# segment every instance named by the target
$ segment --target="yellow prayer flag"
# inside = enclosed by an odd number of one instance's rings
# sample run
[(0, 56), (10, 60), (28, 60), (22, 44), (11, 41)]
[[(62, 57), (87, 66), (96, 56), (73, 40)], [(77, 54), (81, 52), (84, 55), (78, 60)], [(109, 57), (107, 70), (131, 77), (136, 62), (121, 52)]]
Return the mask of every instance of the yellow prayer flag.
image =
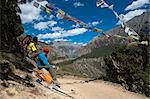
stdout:
[(46, 12), (49, 14), (51, 14), (52, 10), (51, 10), (47, 8), (46, 7)]
[(101, 32), (103, 30), (95, 28), (93, 31), (96, 32)]
[(65, 12), (63, 10), (59, 9), (58, 12), (59, 14), (64, 15), (65, 15)]

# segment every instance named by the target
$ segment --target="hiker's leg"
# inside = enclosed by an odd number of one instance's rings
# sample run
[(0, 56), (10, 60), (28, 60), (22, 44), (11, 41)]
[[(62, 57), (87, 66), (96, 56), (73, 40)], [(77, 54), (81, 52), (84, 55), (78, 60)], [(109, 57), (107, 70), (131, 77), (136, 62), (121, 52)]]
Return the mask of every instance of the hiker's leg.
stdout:
[(53, 68), (54, 67), (50, 66), (49, 71), (53, 79), (53, 83), (57, 85), (59, 87), (60, 87), (60, 83), (58, 82), (56, 72)]
[(57, 80), (57, 77), (56, 72), (52, 67), (51, 65), (49, 68), (49, 71), (53, 79), (53, 80)]
[(27, 61), (33, 65), (35, 67), (33, 68), (37, 70), (38, 69), (37, 64), (35, 61), (27, 57), (26, 56), (26, 61)]

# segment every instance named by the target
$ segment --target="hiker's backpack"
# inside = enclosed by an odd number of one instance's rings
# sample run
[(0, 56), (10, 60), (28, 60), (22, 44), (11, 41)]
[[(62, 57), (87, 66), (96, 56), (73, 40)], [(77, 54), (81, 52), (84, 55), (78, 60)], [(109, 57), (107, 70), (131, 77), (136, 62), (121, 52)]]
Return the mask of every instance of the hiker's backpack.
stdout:
[(29, 43), (32, 37), (29, 35), (21, 34), (23, 35), (21, 35), (17, 38), (19, 42), (19, 46), (21, 49), (25, 49), (26, 47)]
[(49, 84), (51, 84), (53, 81), (51, 74), (44, 68), (42, 68), (42, 69), (37, 71), (37, 73), (38, 77), (44, 79), (42, 80)]
[(35, 43), (31, 42), (30, 42), (27, 47), (27, 51), (31, 53), (34, 52), (38, 51), (37, 50)]

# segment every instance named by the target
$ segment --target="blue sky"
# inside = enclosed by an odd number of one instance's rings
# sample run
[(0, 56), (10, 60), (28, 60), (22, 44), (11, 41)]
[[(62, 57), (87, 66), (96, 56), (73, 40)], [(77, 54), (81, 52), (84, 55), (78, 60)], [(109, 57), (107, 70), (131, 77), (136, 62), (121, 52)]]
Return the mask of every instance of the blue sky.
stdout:
[[(22, 11), (21, 16), (22, 22), (25, 29), (25, 34), (30, 34), (30, 35), (39, 37), (40, 41), (48, 42), (59, 41), (67, 41), (76, 44), (84, 45), (94, 38), (96, 36), (101, 34), (99, 33), (93, 32), (77, 25), (73, 22), (64, 20), (49, 14), (38, 9), (33, 6), (33, 2), (25, 4), (19, 5)], [(118, 21), (115, 16), (111, 11), (106, 8), (100, 8), (96, 7), (96, 0), (48, 0), (51, 2), (56, 6), (64, 11), (70, 15), (88, 24), (92, 25), (97, 28), (104, 29), (102, 30), (107, 31), (112, 28), (117, 26)], [(147, 6), (150, 2), (149, 0), (105, 0), (109, 5), (114, 4), (114, 10), (119, 14), (124, 14), (125, 17), (124, 17), (126, 21), (130, 20), (132, 18), (141, 14), (146, 11), (148, 11), (145, 9), (149, 8)], [(48, 2), (46, 1), (44, 1), (39, 3), (44, 6)]]

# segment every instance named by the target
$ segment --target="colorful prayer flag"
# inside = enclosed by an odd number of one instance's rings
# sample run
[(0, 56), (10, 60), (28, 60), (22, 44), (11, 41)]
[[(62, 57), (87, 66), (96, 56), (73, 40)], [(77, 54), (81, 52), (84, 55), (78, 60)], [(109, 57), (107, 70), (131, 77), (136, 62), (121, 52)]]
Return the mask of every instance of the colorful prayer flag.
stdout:
[(67, 21), (71, 20), (69, 17), (64, 15), (63, 18)]
[(96, 28), (94, 28), (93, 31), (96, 32), (101, 32), (103, 30)]
[(63, 10), (59, 9), (58, 8), (58, 13), (62, 15), (65, 15), (65, 12)]
[(59, 13), (57, 13), (56, 17), (60, 19), (63, 19), (63, 15), (62, 15)]
[(109, 9), (113, 10), (114, 9), (114, 5), (110, 5), (112, 6), (109, 6)]
[(84, 22), (80, 22), (79, 25), (83, 26), (84, 28), (88, 28), (89, 26), (85, 23)]
[(80, 21), (79, 25), (83, 26), (87, 24), (83, 22), (81, 22)]
[(33, 4), (37, 9), (39, 7), (39, 3), (35, 2)]
[(71, 20), (72, 20), (72, 16), (70, 16), (70, 15), (66, 13), (63, 17), (64, 19), (68, 21)]
[(46, 11), (46, 8), (45, 7), (41, 5), (40, 8), (41, 10)]
[(72, 17), (71, 20), (75, 22), (76, 23), (80, 23), (81, 21), (77, 19)]
[(52, 10), (51, 10), (47, 8), (46, 7), (46, 12), (49, 14), (51, 14)]
[(97, 7), (106, 8), (104, 7), (109, 7), (109, 6), (106, 2), (102, 0), (98, 0), (96, 3)]
[(53, 9), (57, 10), (59, 9), (52, 4), (53, 3), (48, 3), (47, 5), (46, 3), (46, 7), (52, 10), (55, 10)]

